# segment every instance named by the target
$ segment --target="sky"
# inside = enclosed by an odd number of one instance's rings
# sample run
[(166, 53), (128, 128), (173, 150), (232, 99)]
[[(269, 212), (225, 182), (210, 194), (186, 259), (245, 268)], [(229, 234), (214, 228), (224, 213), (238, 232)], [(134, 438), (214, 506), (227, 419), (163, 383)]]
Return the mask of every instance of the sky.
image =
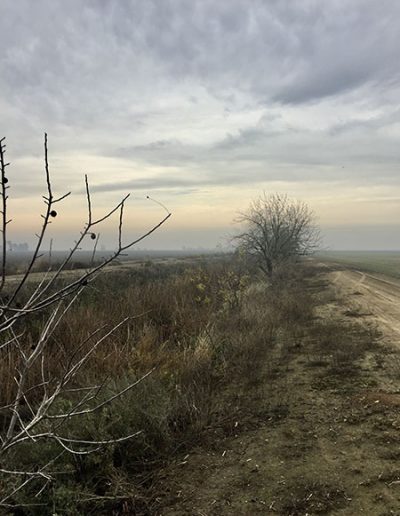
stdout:
[[(400, 249), (400, 66), (400, 2), (393, 0), (217, 0), (0, 0), (0, 136), (6, 136), (9, 180), (10, 240), (33, 243), (41, 221), (41, 195), (45, 193), (43, 166), (43, 133), (48, 132), (51, 175), (55, 193), (73, 192), (59, 208), (48, 237), (54, 238), (56, 248), (68, 248), (87, 218), (83, 174), (88, 174), (95, 214), (101, 215), (130, 192), (124, 219), (124, 238), (129, 241), (164, 216), (163, 208), (147, 196), (167, 206), (173, 215), (166, 224), (140, 246), (155, 249), (173, 249), (224, 246), (235, 230), (236, 215), (263, 193), (286, 193), (289, 197), (306, 202), (315, 214), (328, 249)], [(100, 229), (102, 245), (115, 246), (118, 221), (116, 217)]]

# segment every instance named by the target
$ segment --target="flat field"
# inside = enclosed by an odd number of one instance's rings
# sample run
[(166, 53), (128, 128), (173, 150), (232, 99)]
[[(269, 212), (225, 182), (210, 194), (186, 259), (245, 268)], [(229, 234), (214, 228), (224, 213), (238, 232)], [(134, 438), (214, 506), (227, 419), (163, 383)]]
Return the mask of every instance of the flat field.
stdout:
[(327, 251), (317, 255), (325, 261), (327, 261), (345, 265), (360, 270), (388, 275), (393, 277), (400, 278), (400, 251)]

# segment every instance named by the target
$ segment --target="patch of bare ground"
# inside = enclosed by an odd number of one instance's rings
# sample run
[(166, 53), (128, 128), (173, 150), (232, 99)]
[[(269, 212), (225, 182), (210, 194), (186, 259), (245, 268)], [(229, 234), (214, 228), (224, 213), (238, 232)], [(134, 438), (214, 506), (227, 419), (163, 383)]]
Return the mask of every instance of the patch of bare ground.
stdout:
[[(374, 314), (374, 306), (353, 305), (362, 295), (356, 288), (342, 288), (338, 281), (332, 284), (336, 272), (315, 266), (312, 272), (292, 294), (308, 310), (305, 300), (309, 295), (314, 299), (311, 314), (279, 326), (275, 347), (254, 359), (265, 361), (256, 381), (239, 383), (221, 397), (220, 402), (231, 405), (231, 417), (208, 429), (200, 443), (160, 471), (151, 488), (151, 500), (146, 513), (166, 516), (179, 515), (242, 515), (265, 514), (296, 515), (330, 514), (341, 515), (400, 515), (400, 357), (398, 348), (391, 343), (392, 335)], [(249, 381), (252, 375), (251, 366), (247, 372)]]

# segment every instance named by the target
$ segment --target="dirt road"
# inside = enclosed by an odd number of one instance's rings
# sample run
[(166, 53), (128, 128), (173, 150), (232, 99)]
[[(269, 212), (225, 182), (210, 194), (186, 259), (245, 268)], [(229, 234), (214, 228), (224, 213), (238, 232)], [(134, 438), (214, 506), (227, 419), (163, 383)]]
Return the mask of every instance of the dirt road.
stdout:
[(332, 281), (339, 290), (339, 294), (342, 298), (347, 308), (349, 316), (352, 312), (354, 316), (364, 317), (377, 322), (385, 336), (389, 339), (392, 344), (396, 343), (400, 345), (400, 281), (378, 274), (372, 274), (356, 270), (344, 269), (331, 272)]

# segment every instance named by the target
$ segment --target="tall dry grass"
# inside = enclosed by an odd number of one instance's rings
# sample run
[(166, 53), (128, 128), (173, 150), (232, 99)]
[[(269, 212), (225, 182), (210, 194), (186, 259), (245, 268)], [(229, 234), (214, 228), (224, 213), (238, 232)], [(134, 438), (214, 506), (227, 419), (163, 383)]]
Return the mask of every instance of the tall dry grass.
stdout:
[[(46, 356), (46, 369), (50, 377), (56, 379), (62, 375), (78, 342), (84, 341), (93, 330), (104, 325), (112, 326), (125, 317), (132, 316), (131, 320), (103, 343), (92, 356), (89, 366), (82, 370), (72, 387), (105, 383), (96, 400), (90, 403), (96, 404), (128, 385), (148, 371), (155, 369), (147, 379), (100, 412), (65, 422), (65, 434), (73, 438), (104, 440), (141, 431), (137, 438), (105, 448), (98, 454), (88, 456), (62, 457), (59, 464), (58, 481), (42, 493), (38, 507), (26, 506), (22, 514), (48, 514), (59, 511), (64, 514), (91, 514), (85, 501), (89, 492), (95, 514), (109, 510), (108, 496), (113, 500), (113, 511), (129, 497), (139, 503), (141, 490), (150, 472), (170, 459), (177, 451), (185, 450), (200, 439), (204, 430), (230, 415), (232, 407), (221, 393), (226, 389), (237, 390), (242, 385), (259, 381), (268, 368), (268, 357), (274, 346), (278, 331), (292, 332), (294, 340), (304, 321), (312, 316), (313, 302), (306, 302), (298, 268), (284, 274), (271, 285), (262, 284), (239, 261), (222, 259), (195, 265), (147, 266), (137, 270), (107, 273), (86, 289), (76, 305), (64, 318), (49, 344)], [(39, 445), (27, 442), (25, 446), (16, 450), (13, 459), (18, 466), (30, 468), (40, 458), (53, 456), (57, 452), (55, 444)], [(3, 386), (0, 396), (2, 406), (16, 394), (13, 379), (18, 360), (15, 355), (6, 363), (0, 363)], [(43, 320), (43, 314), (31, 319), (25, 329), (25, 346), (32, 346)], [(74, 391), (58, 401), (57, 409), (67, 410), (74, 404)], [(18, 494), (17, 503), (28, 503), (36, 486), (32, 483), (30, 492)], [(39, 365), (30, 379), (32, 387), (40, 382), (41, 370)], [(29, 395), (29, 403), (35, 404), (41, 391), (33, 389)], [(90, 342), (73, 355), (75, 360), (86, 352)]]

